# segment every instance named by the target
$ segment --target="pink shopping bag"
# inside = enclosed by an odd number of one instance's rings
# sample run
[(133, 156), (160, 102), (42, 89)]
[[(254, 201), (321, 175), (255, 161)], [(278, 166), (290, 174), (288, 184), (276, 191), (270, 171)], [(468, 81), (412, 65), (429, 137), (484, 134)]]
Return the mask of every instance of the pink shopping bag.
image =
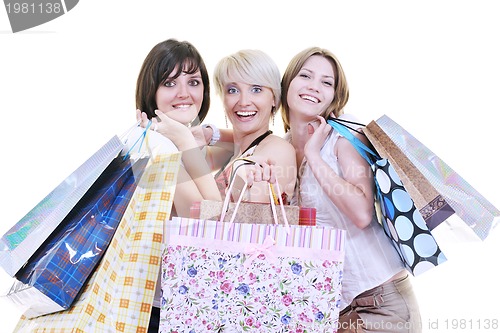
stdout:
[(165, 247), (162, 257), (162, 300), (160, 332), (218, 332), (222, 330), (230, 332), (273, 332), (284, 331), (337, 332), (344, 252), (344, 231), (326, 227), (250, 223), (246, 224), (183, 218), (175, 218), (164, 227)]

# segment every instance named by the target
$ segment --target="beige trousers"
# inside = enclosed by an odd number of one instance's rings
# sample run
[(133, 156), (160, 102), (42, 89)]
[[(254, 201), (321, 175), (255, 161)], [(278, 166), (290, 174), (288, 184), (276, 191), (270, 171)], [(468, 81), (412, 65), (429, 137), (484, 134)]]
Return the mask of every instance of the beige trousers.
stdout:
[(388, 282), (370, 290), (364, 292), (356, 297), (350, 305), (340, 313), (338, 333), (361, 333), (365, 332), (404, 333), (421, 333), (421, 319), (418, 304), (410, 280), (408, 276)]

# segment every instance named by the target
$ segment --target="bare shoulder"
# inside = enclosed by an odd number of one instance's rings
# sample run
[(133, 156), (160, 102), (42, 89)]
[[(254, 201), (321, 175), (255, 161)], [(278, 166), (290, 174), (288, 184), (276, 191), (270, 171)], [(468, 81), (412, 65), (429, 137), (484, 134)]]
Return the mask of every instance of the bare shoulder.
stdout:
[(274, 135), (270, 135), (264, 140), (263, 140), (259, 146), (262, 150), (263, 151), (269, 151), (276, 152), (279, 150), (283, 150), (286, 152), (291, 151), (289, 152), (294, 152), (294, 147), (289, 142), (282, 138), (278, 136)]
[(258, 145), (254, 153), (254, 155), (260, 156), (274, 160), (278, 164), (290, 164), (295, 165), (295, 150), (293, 146), (287, 141), (279, 136), (274, 135), (270, 135)]

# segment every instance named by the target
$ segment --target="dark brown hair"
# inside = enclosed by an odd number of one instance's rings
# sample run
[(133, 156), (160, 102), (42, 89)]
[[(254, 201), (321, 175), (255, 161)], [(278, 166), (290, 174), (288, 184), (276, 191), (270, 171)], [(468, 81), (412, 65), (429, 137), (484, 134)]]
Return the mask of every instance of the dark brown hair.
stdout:
[(174, 70), (178, 71), (171, 77), (176, 78), (183, 72), (189, 74), (193, 74), (199, 69), (204, 87), (203, 100), (197, 119), (193, 121), (192, 125), (196, 125), (202, 122), (207, 115), (210, 104), (210, 93), (209, 76), (204, 62), (200, 54), (194, 46), (185, 40), (181, 42), (174, 39), (169, 39), (159, 43), (153, 47), (143, 62), (137, 81), (136, 90), (136, 108), (147, 114), (149, 119), (156, 116), (154, 112), (158, 107), (156, 101), (156, 93), (161, 84), (164, 84)]

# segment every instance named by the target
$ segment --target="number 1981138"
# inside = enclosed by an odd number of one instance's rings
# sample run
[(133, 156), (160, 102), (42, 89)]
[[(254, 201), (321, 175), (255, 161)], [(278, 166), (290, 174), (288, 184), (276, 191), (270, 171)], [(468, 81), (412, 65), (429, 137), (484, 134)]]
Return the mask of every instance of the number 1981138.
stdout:
[(53, 14), (53, 13), (57, 14), (62, 13), (63, 9), (60, 2), (52, 3), (37, 3), (39, 4), (25, 2), (21, 3), (6, 3), (6, 7), (8, 14), (14, 13), (15, 14)]

